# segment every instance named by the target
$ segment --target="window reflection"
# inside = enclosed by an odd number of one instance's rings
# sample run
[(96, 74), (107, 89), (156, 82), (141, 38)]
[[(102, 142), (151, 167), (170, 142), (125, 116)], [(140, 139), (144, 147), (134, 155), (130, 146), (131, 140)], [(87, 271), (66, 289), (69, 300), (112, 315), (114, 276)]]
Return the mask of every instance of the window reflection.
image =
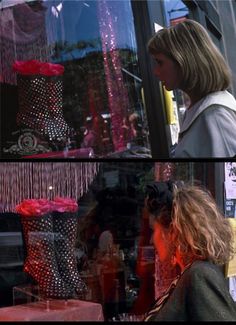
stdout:
[[(142, 92), (142, 81), (140, 76), (134, 27), (133, 14), (130, 1), (111, 1), (107, 0), (95, 1), (50, 1), (46, 0), (26, 2), (2, 9), (4, 13), (12, 14), (12, 22), (16, 24), (12, 28), (12, 37), (9, 41), (14, 49), (11, 59), (5, 50), (6, 45), (0, 53), (5, 60), (4, 67), (1, 62), (1, 77), (4, 100), (2, 105), (7, 105), (9, 98), (9, 84), (13, 85), (10, 91), (12, 95), (12, 128), (6, 131), (3, 143), (3, 152), (6, 157), (34, 156), (47, 158), (51, 152), (58, 152), (58, 157), (71, 156), (72, 149), (74, 157), (80, 152), (74, 149), (92, 149), (88, 153), (94, 157), (102, 157), (127, 152), (132, 148), (135, 152), (150, 154), (148, 139), (148, 130), (144, 107)], [(37, 144), (35, 148), (29, 147), (27, 151), (19, 150), (19, 138), (30, 126), (26, 123), (16, 121), (17, 112), (22, 110), (21, 104), (18, 99), (21, 95), (16, 73), (12, 73), (12, 65), (17, 61), (30, 61), (36, 60), (53, 64), (58, 64), (64, 67), (62, 92), (56, 97), (49, 89), (37, 89), (31, 92), (30, 81), (26, 87), (31, 96), (29, 100), (32, 104), (30, 114), (34, 116), (34, 101), (38, 103), (38, 96), (44, 96), (48, 100), (57, 101), (60, 112), (60, 117), (54, 115), (48, 128), (52, 129), (51, 133), (60, 134), (60, 137), (45, 136), (44, 127), (45, 114), (50, 115), (53, 110), (49, 107), (34, 118), (40, 126), (37, 130), (31, 127), (31, 132)], [(55, 122), (62, 117), (63, 113), (63, 127), (67, 129), (63, 134), (56, 129), (61, 127)], [(3, 114), (2, 120), (8, 121), (9, 116)], [(6, 43), (5, 36), (1, 34), (1, 42)], [(1, 18), (1, 26), (5, 27), (5, 20)], [(48, 85), (48, 77), (43, 81)], [(125, 132), (126, 127), (133, 132)], [(33, 76), (31, 74), (30, 79), (32, 83)], [(38, 119), (44, 120), (39, 124)]]

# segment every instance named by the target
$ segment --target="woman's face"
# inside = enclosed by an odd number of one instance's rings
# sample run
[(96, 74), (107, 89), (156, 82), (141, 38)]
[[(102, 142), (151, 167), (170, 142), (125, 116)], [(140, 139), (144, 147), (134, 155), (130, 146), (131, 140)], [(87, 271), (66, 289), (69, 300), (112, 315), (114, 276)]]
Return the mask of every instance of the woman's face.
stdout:
[(151, 242), (154, 246), (155, 249), (159, 256), (159, 258), (161, 262), (168, 261), (171, 257), (171, 246), (172, 248), (171, 241), (171, 237), (167, 229), (164, 228), (160, 223), (156, 222), (152, 216), (149, 217), (149, 222), (150, 226), (153, 231)]
[(154, 74), (160, 79), (167, 90), (171, 90), (179, 88), (181, 83), (181, 71), (179, 66), (172, 60), (165, 55), (161, 53), (154, 55), (154, 58), (156, 62), (156, 66), (154, 70)]

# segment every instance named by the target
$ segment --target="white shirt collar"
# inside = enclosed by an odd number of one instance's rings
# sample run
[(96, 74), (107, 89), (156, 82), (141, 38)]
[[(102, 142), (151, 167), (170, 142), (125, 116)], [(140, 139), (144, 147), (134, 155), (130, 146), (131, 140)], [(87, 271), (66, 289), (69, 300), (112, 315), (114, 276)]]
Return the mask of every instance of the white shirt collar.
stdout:
[(226, 91), (222, 91), (214, 92), (208, 95), (200, 100), (196, 103), (189, 109), (186, 110), (184, 118), (183, 123), (180, 129), (180, 133), (185, 132), (199, 115), (200, 114), (211, 105), (221, 105), (226, 107), (236, 112), (236, 101), (234, 97), (229, 92), (225, 90)]

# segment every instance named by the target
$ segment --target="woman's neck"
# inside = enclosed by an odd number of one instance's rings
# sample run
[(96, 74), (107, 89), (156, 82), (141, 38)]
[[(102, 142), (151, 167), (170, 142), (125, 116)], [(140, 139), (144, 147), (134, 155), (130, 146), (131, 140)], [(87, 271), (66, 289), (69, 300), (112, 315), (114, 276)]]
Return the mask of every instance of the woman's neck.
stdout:
[(197, 95), (194, 93), (188, 92), (187, 95), (189, 96), (190, 100), (190, 105), (188, 106), (188, 110), (189, 109), (194, 105), (201, 99), (199, 95)]

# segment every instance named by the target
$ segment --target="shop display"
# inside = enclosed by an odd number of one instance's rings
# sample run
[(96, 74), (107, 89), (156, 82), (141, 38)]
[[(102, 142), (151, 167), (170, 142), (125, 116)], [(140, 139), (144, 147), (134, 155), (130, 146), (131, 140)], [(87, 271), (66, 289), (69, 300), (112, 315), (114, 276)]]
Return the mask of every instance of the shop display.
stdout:
[[(71, 300), (80, 302), (84, 301), (97, 303), (102, 309), (105, 321), (129, 321), (141, 319), (157, 295), (164, 291), (174, 275), (167, 265), (161, 265), (150, 241), (152, 233), (147, 212), (143, 208), (143, 196), (147, 183), (151, 179), (164, 179), (188, 180), (190, 176), (202, 182), (201, 175), (209, 175), (206, 185), (210, 188), (215, 164), (156, 162), (131, 162), (121, 163), (112, 161), (96, 163), (91, 162), (2, 162), (0, 170), (0, 188), (2, 204), (0, 243), (1, 241), (0, 308), (9, 307), (6, 312), (25, 309), (27, 315), (17, 313), (18, 320), (32, 319), (37, 320), (52, 313), (52, 319), (57, 320), (55, 315), (60, 313), (62, 319), (67, 311)], [(11, 254), (20, 250), (20, 256)], [(56, 312), (53, 306), (54, 301), (58, 308)], [(43, 314), (38, 314), (39, 308)], [(16, 305), (22, 306), (15, 309)], [(91, 320), (87, 313), (87, 319)]]
[(19, 103), (19, 111), (17, 114), (17, 125), (21, 127), (28, 127), (36, 131), (40, 136), (45, 138), (50, 143), (59, 143), (66, 144), (73, 131), (68, 125), (64, 118), (62, 108), (62, 96), (63, 92), (62, 77), (65, 68), (61, 65), (33, 60), (29, 61), (16, 61), (13, 66), (13, 70), (17, 73)]
[[(128, 158), (150, 158), (149, 134), (143, 93), (143, 88), (138, 59), (134, 19), (136, 15), (130, 1), (112, 1), (108, 0), (84, 2), (80, 1), (25, 1), (8, 3), (4, 2), (0, 19), (0, 44), (1, 50), (0, 79), (2, 94), (2, 137), (0, 154), (5, 158), (79, 158), (108, 157), (114, 153), (121, 154), (132, 147), (133, 151), (123, 154)], [(138, 128), (133, 128), (133, 122), (129, 122), (129, 117), (135, 114), (140, 121)], [(55, 67), (64, 68), (65, 72), (45, 74), (45, 69), (55, 71)], [(43, 66), (43, 72), (33, 69), (39, 64)], [(19, 71), (19, 65), (24, 66), (24, 71)], [(89, 30), (87, 26), (87, 21), (91, 22)], [(127, 132), (127, 128), (135, 132)], [(125, 119), (128, 125), (123, 125)]]
[[(78, 208), (76, 201), (69, 199), (56, 199), (52, 202), (44, 199), (35, 200), (36, 199), (26, 200), (17, 205), (16, 210), (21, 216), (21, 220), (23, 227), (23, 234), (26, 245), (27, 253), (27, 257), (24, 266), (24, 271), (30, 275), (39, 285), (39, 290), (43, 297), (48, 298), (68, 299), (74, 297), (76, 293), (80, 294), (86, 290), (86, 286), (80, 277), (76, 269), (75, 257), (73, 257), (74, 251), (73, 245), (75, 240), (76, 228), (76, 212)], [(72, 241), (68, 236), (72, 235)], [(57, 210), (56, 214), (52, 212)], [(64, 218), (67, 220), (60, 220)]]
[(39, 284), (39, 288), (42, 296), (49, 298), (67, 299), (72, 297), (73, 291), (69, 286), (67, 286), (61, 278), (59, 273), (55, 253), (53, 233), (53, 229), (52, 216), (48, 209), (48, 213), (36, 216), (35, 213), (30, 216), (25, 215), (23, 211), (19, 205), (17, 210), (21, 215), (21, 219), (23, 227), (23, 234), (26, 245), (27, 257), (24, 266), (24, 271), (28, 274)]

